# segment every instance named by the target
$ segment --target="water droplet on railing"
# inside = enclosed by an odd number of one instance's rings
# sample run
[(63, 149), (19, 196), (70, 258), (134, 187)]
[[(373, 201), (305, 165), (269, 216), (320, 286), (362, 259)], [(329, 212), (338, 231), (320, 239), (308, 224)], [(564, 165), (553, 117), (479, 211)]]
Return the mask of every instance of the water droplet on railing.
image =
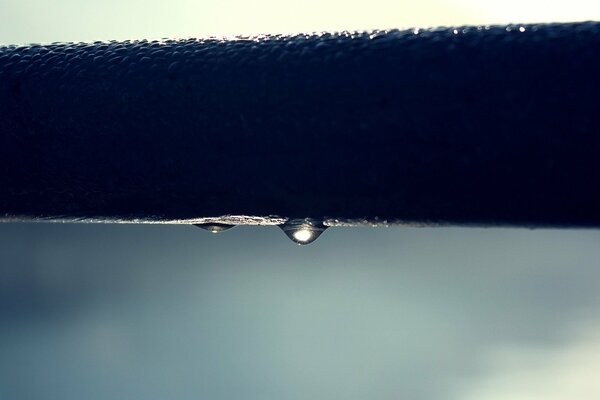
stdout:
[(216, 234), (234, 227), (235, 225), (224, 224), (218, 223), (206, 223), (202, 224), (193, 224), (198, 227), (209, 231)]
[(310, 219), (292, 219), (279, 226), (291, 240), (300, 245), (305, 245), (314, 242), (322, 233), (327, 227), (322, 222)]

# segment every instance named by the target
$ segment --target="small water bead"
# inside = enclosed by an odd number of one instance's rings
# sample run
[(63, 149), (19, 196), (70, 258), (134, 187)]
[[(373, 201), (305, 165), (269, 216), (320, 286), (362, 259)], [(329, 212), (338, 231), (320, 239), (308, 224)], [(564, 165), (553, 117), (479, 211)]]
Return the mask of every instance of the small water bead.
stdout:
[(216, 234), (232, 228), (236, 226), (234, 225), (225, 224), (219, 223), (205, 223), (203, 224), (193, 224), (196, 226)]
[(322, 233), (327, 227), (320, 221), (307, 218), (305, 219), (292, 219), (279, 226), (287, 236), (294, 242), (299, 245), (305, 245), (314, 242)]

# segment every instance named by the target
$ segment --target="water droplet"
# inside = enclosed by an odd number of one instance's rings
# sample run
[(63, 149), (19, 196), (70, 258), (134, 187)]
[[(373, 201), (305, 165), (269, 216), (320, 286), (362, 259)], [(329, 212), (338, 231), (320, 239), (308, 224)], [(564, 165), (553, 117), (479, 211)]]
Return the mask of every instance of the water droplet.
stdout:
[(209, 231), (216, 234), (224, 231), (234, 227), (235, 225), (224, 224), (220, 223), (206, 223), (202, 224), (193, 224), (198, 227)]
[(311, 243), (317, 239), (327, 227), (322, 222), (306, 218), (308, 219), (292, 219), (279, 226), (291, 240), (300, 245), (305, 245)]

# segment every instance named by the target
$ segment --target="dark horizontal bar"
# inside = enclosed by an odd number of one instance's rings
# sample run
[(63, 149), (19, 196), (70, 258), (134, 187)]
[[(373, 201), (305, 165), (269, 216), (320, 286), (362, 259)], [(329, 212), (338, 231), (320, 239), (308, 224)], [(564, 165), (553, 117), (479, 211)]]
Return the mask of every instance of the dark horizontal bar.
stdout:
[(235, 215), (258, 217), (241, 222), (278, 223), (282, 220), (265, 217), (328, 219), (332, 225), (351, 221), (400, 223), (600, 227), (600, 23), (584, 23), (398, 31), (198, 40), (180, 40), (9, 46), (0, 48), (0, 214), (3, 220), (67, 220), (157, 222), (199, 222), (204, 217)]

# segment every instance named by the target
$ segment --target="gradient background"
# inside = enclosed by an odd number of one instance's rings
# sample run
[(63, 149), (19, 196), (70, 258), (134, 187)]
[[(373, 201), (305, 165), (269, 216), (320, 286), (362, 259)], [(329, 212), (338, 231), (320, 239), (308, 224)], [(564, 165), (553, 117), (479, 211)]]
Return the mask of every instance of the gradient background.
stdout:
[[(241, 227), (216, 235), (188, 226), (0, 224), (0, 399), (422, 399), (491, 400), (559, 399), (598, 400), (600, 390), (600, 231), (438, 228), (331, 228), (313, 246), (297, 247), (276, 227)], [(0, 0), (0, 43), (16, 43), (197, 36), (488, 23), (600, 20), (600, 2), (596, 1), (404, 1), (200, 1), (78, 0), (34, 1)]]

